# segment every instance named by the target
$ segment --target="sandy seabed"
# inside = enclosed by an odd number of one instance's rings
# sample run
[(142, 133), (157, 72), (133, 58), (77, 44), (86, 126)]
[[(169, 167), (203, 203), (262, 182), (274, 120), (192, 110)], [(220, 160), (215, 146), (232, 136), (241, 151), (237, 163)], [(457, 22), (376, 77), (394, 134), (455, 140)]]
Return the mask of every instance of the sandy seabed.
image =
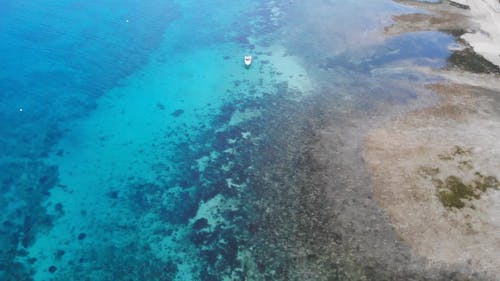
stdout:
[[(419, 254), (436, 261), (447, 263), (465, 263), (481, 271), (493, 271), (500, 277), (500, 193), (492, 189), (483, 193), (479, 199), (467, 201), (464, 208), (446, 208), (439, 199), (435, 181), (454, 176), (466, 183), (472, 182), (477, 173), (498, 178), (500, 163), (500, 145), (497, 140), (500, 136), (500, 126), (499, 113), (495, 109), (496, 100), (484, 94), (485, 90), (464, 85), (442, 84), (430, 87), (441, 96), (441, 102), (434, 107), (414, 112), (394, 122), (385, 128), (372, 130), (366, 138), (364, 156), (372, 176), (375, 199), (389, 213), (392, 222), (401, 239), (407, 242)], [(485, 91), (492, 95), (499, 94), (489, 91)]]

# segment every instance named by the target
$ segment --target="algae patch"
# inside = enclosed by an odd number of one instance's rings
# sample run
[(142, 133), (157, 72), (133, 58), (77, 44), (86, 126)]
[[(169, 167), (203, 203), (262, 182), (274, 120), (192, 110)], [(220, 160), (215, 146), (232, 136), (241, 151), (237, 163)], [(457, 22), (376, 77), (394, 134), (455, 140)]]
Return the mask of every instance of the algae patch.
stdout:
[(479, 199), (479, 196), (471, 185), (467, 185), (462, 182), (458, 177), (454, 176), (448, 176), (444, 182), (441, 181), (437, 182), (436, 186), (438, 190), (438, 197), (444, 207), (451, 208), (462, 208), (466, 206), (464, 200)]
[[(455, 145), (451, 152), (437, 155), (439, 159), (448, 163), (453, 160), (457, 171), (465, 172), (465, 176), (461, 177), (454, 175), (447, 174), (438, 168), (434, 167), (420, 167), (418, 172), (420, 176), (426, 177), (431, 179), (432, 183), (436, 188), (436, 195), (444, 207), (450, 210), (454, 208), (459, 209), (467, 207), (475, 208), (469, 201), (480, 199), (482, 194), (490, 189), (499, 190), (500, 183), (496, 177), (490, 175), (486, 176), (478, 171), (474, 171), (472, 159), (472, 149)], [(472, 177), (466, 177), (467, 173)], [(469, 178), (469, 180), (464, 179)]]
[(472, 151), (471, 148), (467, 148), (460, 146), (454, 146), (453, 150), (449, 153), (445, 153), (441, 154), (438, 155), (439, 159), (448, 161), (453, 160), (457, 157), (460, 156), (470, 156), (472, 155)]

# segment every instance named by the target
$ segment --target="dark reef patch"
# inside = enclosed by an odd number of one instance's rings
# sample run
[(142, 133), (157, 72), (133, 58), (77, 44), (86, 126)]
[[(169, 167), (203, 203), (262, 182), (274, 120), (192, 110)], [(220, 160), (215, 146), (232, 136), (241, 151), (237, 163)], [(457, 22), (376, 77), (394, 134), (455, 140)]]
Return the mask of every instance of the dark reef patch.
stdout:
[(231, 118), (234, 112), (237, 108), (236, 106), (230, 103), (225, 103), (220, 109), (220, 113), (216, 115), (212, 122), (212, 126), (215, 127), (219, 127), (226, 124)]
[[(19, 261), (26, 257), (24, 248), (26, 248), (33, 244), (39, 232), (48, 230), (52, 225), (53, 219), (48, 213), (42, 203), (47, 197), (49, 190), (57, 184), (58, 172), (56, 167), (48, 166), (40, 161), (28, 161), (11, 162), (6, 161), (0, 162), (0, 188), (2, 191), (0, 198), (0, 206), (2, 206), (0, 232), (0, 244), (2, 249), (0, 253), (0, 262), (5, 269), (0, 270), (0, 279), (5, 280), (26, 280), (31, 272), (27, 269), (24, 264)], [(28, 258), (27, 262), (34, 261)]]
[[(101, 280), (137, 280), (170, 281), (174, 279), (178, 271), (176, 262), (172, 259), (162, 260), (153, 255), (147, 245), (141, 242), (137, 236), (137, 242), (123, 246), (110, 245), (104, 244), (99, 246), (99, 250), (85, 248), (81, 250), (80, 266), (70, 263), (71, 267), (76, 266), (78, 267), (66, 273), (71, 275), (75, 280), (90, 280), (91, 276), (97, 277)], [(90, 271), (83, 266), (90, 261), (100, 266), (93, 267)], [(54, 275), (53, 281), (63, 281), (68, 279), (62, 275)], [(60, 268), (61, 273), (65, 273), (66, 269)]]
[(205, 228), (209, 226), (208, 221), (206, 218), (201, 218), (197, 220), (193, 223), (193, 226), (192, 226), (194, 230), (198, 231)]
[(184, 110), (182, 109), (178, 109), (174, 111), (171, 113), (171, 116), (177, 117), (181, 116), (184, 112)]
[(157, 108), (160, 110), (165, 110), (165, 105), (160, 102), (157, 103)]
[(48, 270), (50, 273), (55, 273), (57, 269), (57, 267), (52, 265), (52, 266), (49, 267)]
[(56, 203), (54, 206), (54, 211), (60, 216), (64, 215), (64, 209), (62, 203)]
[(65, 251), (60, 249), (58, 250), (57, 250), (55, 254), (55, 258), (56, 260), (60, 260), (65, 254)]
[(457, 29), (445, 29), (441, 30), (441, 31), (449, 34), (453, 36), (458, 39), (460, 36), (464, 35), (467, 31), (464, 29), (460, 29), (461, 28)]
[(87, 236), (86, 233), (83, 232), (79, 234), (77, 238), (79, 240), (84, 240), (86, 237)]
[(455, 67), (465, 71), (469, 71), (475, 73), (500, 73), (500, 68), (487, 60), (485, 58), (473, 51), (471, 47), (468, 47), (463, 50), (453, 52), (449, 58), (448, 57), (448, 62), (451, 67)]
[(109, 198), (114, 199), (118, 199), (119, 195), (119, 191), (115, 190), (113, 190), (106, 193), (106, 194)]

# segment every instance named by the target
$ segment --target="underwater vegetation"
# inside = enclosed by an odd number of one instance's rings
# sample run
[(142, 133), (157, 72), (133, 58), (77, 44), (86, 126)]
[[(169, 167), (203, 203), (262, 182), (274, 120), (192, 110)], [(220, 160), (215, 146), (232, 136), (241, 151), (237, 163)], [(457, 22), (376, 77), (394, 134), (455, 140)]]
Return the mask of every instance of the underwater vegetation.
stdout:
[(451, 208), (462, 208), (466, 206), (466, 202), (475, 199), (480, 199), (482, 193), (486, 192), (489, 189), (497, 190), (500, 185), (496, 177), (490, 176), (484, 176), (478, 172), (476, 172), (475, 177), (472, 182), (473, 183), (466, 184), (456, 176), (450, 176), (446, 178), (444, 182), (438, 180), (436, 183), (436, 187), (438, 191), (438, 197), (444, 207)]
[(444, 176), (442, 171), (437, 167), (420, 167), (419, 172), (421, 175), (430, 177), (433, 184), (436, 188), (436, 194), (439, 200), (445, 208), (452, 210), (453, 208), (460, 209), (468, 206), (474, 209), (473, 200), (481, 199), (481, 195), (490, 189), (499, 191), (500, 183), (496, 177), (491, 175), (484, 175), (479, 171), (475, 171), (472, 159), (472, 149), (461, 146), (454, 146), (450, 152), (439, 154), (438, 157), (442, 161), (454, 163), (456, 169), (472, 176), (471, 180), (465, 180), (463, 176), (452, 175)]

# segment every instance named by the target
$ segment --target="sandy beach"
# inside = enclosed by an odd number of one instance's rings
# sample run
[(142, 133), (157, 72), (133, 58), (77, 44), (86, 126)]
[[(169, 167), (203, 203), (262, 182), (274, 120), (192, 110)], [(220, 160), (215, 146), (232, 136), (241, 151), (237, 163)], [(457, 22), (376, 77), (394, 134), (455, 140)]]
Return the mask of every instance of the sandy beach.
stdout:
[(475, 23), (477, 26), (472, 32), (468, 32), (460, 37), (468, 42), (478, 54), (479, 54), (496, 65), (500, 67), (500, 3), (495, 0), (461, 0), (470, 6), (470, 15), (471, 21)]

